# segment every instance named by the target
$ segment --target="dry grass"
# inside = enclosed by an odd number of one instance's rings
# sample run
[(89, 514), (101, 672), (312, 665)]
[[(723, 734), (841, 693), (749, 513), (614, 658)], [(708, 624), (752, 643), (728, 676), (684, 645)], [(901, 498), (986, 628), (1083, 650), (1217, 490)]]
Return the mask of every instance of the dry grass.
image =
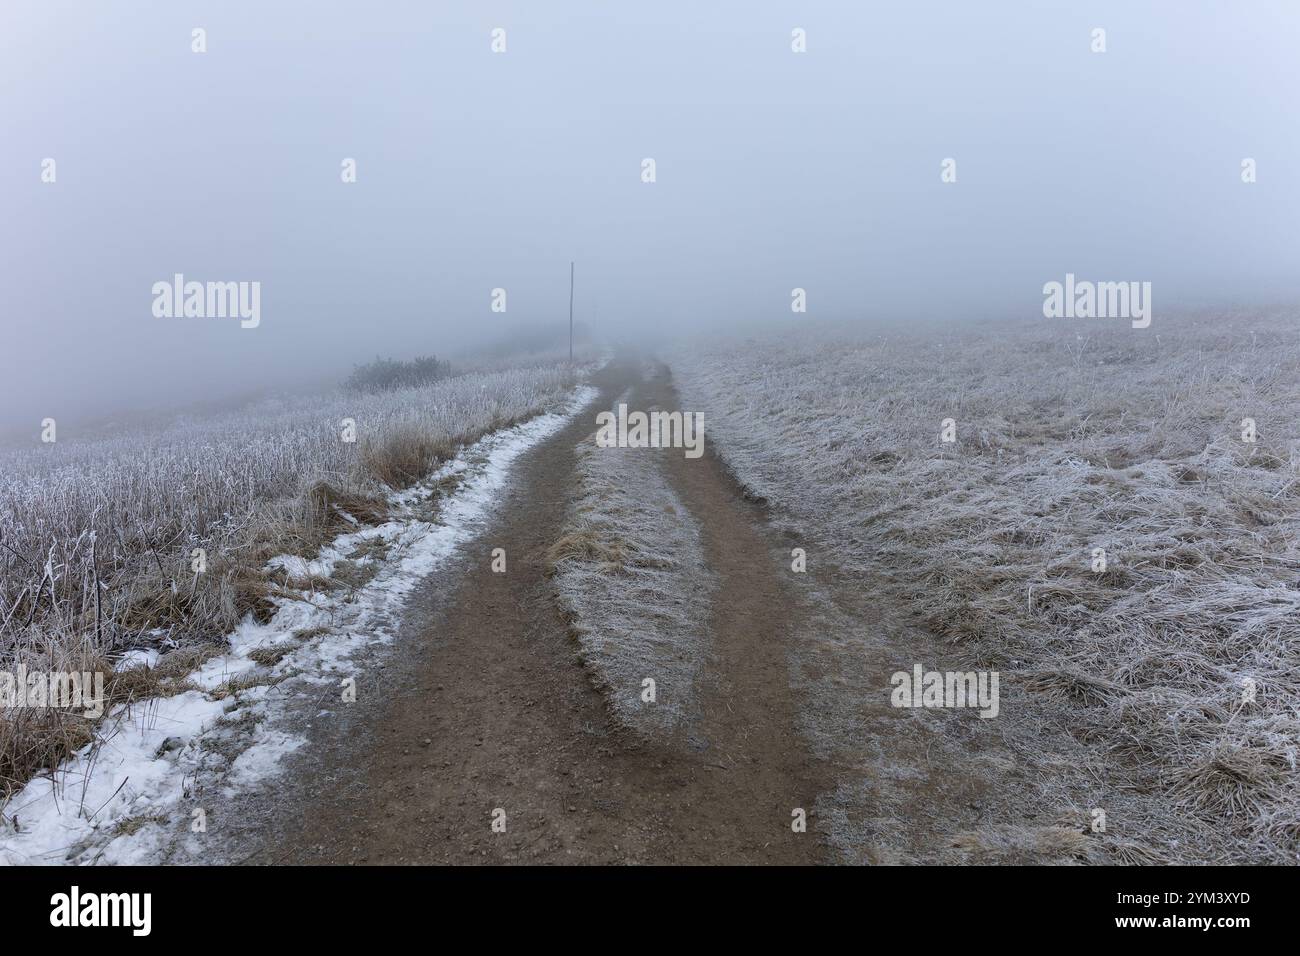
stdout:
[[(4, 665), (7, 670), (25, 664), (29, 672), (89, 673), (103, 675), (104, 711), (120, 705), (189, 691), (188, 676), (204, 662), (222, 651), (212, 643), (179, 648), (160, 657), (155, 667), (141, 665), (119, 671), (90, 641), (76, 640), (74, 636), (32, 632), (23, 639), (16, 654)], [(78, 710), (51, 708), (8, 708), (0, 719), (0, 798), (19, 788), (34, 775), (55, 770), (61, 761), (93, 740), (97, 721)]]
[(349, 526), (381, 524), (390, 516), (386, 496), (374, 492), (366, 493), (353, 489), (346, 489), (328, 481), (321, 480), (311, 485), (304, 494), (304, 519), (301, 525), (315, 532), (312, 551)]
[[(974, 661), (1000, 668), (1105, 759), (1094, 769), (1112, 791), (1155, 795), (1160, 814), (1135, 823), (1159, 835), (1170, 859), (1194, 859), (1201, 849), (1177, 830), (1182, 819), (1221, 834), (1226, 859), (1295, 862), (1300, 804), (1300, 666), (1300, 334), (1288, 312), (1247, 315), (1204, 314), (1165, 318), (1144, 331), (1091, 322), (889, 330), (884, 334), (804, 333), (792, 344), (787, 338), (682, 354), (673, 369), (685, 403), (706, 413), (713, 437), (743, 482), (837, 564), (891, 576), (902, 599)], [(1241, 440), (1243, 418), (1255, 419), (1258, 441)], [(957, 442), (940, 441), (942, 421), (956, 421)], [(1106, 551), (1106, 571), (1092, 569), (1095, 548)]]
[(1087, 862), (1100, 862), (1102, 858), (1098, 842), (1079, 830), (1056, 826), (1046, 827), (1028, 827), (1004, 826), (960, 833), (952, 838), (951, 845), (960, 855), (962, 862), (978, 865), (1015, 865), (1038, 864), (1065, 865)]
[[(590, 435), (578, 448), (579, 493), (563, 535), (549, 550), (547, 558), (561, 604), (593, 682), (605, 692), (612, 711), (624, 726), (643, 734), (670, 732), (690, 719), (695, 709), (695, 681), (707, 643), (706, 632), (713, 577), (704, 562), (698, 527), (663, 478), (657, 457), (624, 448), (599, 448)], [(650, 705), (641, 699), (644, 678), (655, 680), (657, 700)]]
[(361, 451), (362, 465), (370, 475), (391, 488), (403, 489), (411, 486), (436, 468), (438, 464), (453, 457), (459, 443), (451, 436), (432, 435), (416, 427), (405, 427), (391, 432), (364, 444)]
[(256, 687), (273, 686), (284, 678), (277, 677), (265, 671), (255, 670), (247, 673), (232, 677), (207, 691), (208, 695), (214, 699), (221, 700), (236, 696), (243, 692)]
[(627, 542), (607, 534), (603, 535), (592, 527), (584, 528), (566, 533), (547, 550), (547, 565), (549, 573), (553, 576), (561, 570), (566, 562), (577, 562), (597, 565), (603, 573), (618, 573), (625, 570), (628, 554), (631, 547)]
[(286, 656), (294, 651), (299, 645), (294, 642), (284, 642), (273, 645), (257, 648), (249, 653), (248, 657), (261, 667), (268, 669), (272, 668)]
[[(267, 621), (281, 598), (339, 586), (358, 586), (375, 573), (374, 561), (355, 561), (342, 569), (347, 580), (290, 579), (282, 572), (267, 572), (267, 561), (278, 553), (311, 556), (342, 531), (385, 521), (388, 495), (421, 479), (459, 447), (506, 422), (523, 420), (566, 398), (577, 378), (573, 368), (552, 366), (489, 371), (380, 395), (337, 395), (261, 402), (246, 409), (103, 439), (63, 437), (56, 443), (0, 455), (0, 670), (27, 659), (57, 671), (84, 658), (111, 675), (113, 661), (126, 649), (161, 646), (164, 640), (197, 646), (218, 643), (247, 615)], [(32, 713), (11, 709), (0, 715), (0, 788), (11, 789), (87, 743), (88, 722), (52, 711)], [(110, 704), (174, 691), (175, 652), (149, 672), (112, 675), (108, 682)], [(343, 441), (342, 420), (355, 420), (357, 442)], [(204, 570), (194, 571), (195, 549), (204, 551)], [(359, 558), (384, 556), (382, 547)]]

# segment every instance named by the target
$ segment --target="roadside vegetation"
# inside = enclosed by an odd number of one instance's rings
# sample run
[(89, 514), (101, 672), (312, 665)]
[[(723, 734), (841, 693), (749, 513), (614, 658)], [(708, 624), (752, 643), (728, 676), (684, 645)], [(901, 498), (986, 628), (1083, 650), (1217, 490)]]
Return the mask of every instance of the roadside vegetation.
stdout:
[[(577, 379), (568, 365), (548, 364), (469, 374), (404, 387), (406, 371), (391, 379), (392, 387), (260, 401), (237, 412), (174, 421), (170, 425), (101, 439), (63, 439), (0, 455), (0, 670), (106, 672), (107, 705), (184, 690), (180, 676), (193, 670), (195, 649), (217, 647), (246, 614), (265, 621), (275, 610), (276, 600), (312, 585), (267, 564), (277, 554), (310, 556), (341, 531), (384, 521), (389, 494), (423, 478), (464, 445), (504, 425), (521, 421), (565, 400)], [(95, 731), (91, 720), (59, 709), (10, 708), (0, 712), (0, 798), (88, 742)], [(140, 649), (162, 652), (156, 667), (115, 670), (125, 652)], [(433, 359), (396, 365), (434, 373)]]
[[(699, 526), (662, 475), (661, 457), (648, 449), (597, 446), (592, 433), (577, 448), (578, 491), (562, 536), (548, 554), (559, 600), (587, 668), (622, 724), (643, 734), (670, 733), (682, 728), (697, 712), (696, 678), (709, 647), (710, 598), (717, 582), (704, 560)], [(647, 692), (654, 693), (653, 706), (644, 699)]]
[[(839, 331), (823, 329), (680, 351), (672, 367), (685, 407), (705, 412), (711, 440), (752, 494), (770, 502), (775, 519), (809, 542), (810, 558), (890, 581), (896, 599), (976, 666), (998, 669), (1024, 706), (1005, 706), (998, 723), (1033, 750), (1035, 720), (1067, 730), (1085, 750), (1088, 765), (1040, 775), (1049, 790), (1071, 774), (1130, 810), (1112, 814), (1111, 830), (1126, 833), (1107, 858), (1123, 861), (1295, 862), (1300, 846), (1300, 336), (1292, 313), (1199, 314), (1159, 319), (1147, 331), (1089, 321)], [(942, 440), (949, 418), (955, 441)]]

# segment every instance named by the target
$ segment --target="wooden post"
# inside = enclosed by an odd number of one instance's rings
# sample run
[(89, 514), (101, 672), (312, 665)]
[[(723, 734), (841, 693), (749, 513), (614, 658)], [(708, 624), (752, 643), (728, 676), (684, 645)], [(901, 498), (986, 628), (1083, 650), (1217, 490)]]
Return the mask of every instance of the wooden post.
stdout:
[(573, 361), (573, 307), (574, 285), (574, 262), (571, 260), (571, 282), (569, 312), (569, 359), (571, 365)]

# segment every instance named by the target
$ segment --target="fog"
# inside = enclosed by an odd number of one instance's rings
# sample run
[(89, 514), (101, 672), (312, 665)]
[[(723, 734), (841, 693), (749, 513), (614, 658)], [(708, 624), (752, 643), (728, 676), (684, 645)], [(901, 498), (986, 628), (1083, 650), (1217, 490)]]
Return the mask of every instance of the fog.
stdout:
[[(329, 381), (374, 354), (455, 353), (523, 328), (567, 327), (569, 262), (577, 261), (576, 315), (600, 336), (645, 338), (753, 322), (1041, 316), (1043, 283), (1065, 276), (1152, 281), (1155, 317), (1181, 303), (1257, 304), (1296, 297), (1296, 225), (1300, 218), (1300, 6), (1280, 3), (825, 3), (708, 2), (206, 3), (8, 0), (0, 10), (0, 290), (3, 296), (0, 426), (218, 400), (250, 389)], [(156, 318), (152, 286), (180, 272), (187, 280), (260, 282), (260, 325), (242, 329), (237, 318)], [(791, 314), (791, 289), (807, 289), (807, 315)], [(507, 312), (490, 311), (492, 289), (507, 289)], [(1242, 183), (1241, 161), (1256, 159), (1258, 182)], [(957, 182), (940, 182), (943, 159), (956, 159)], [(192, 28), (206, 29), (206, 53), (192, 53)], [(1106, 29), (1106, 53), (1090, 51), (1093, 28)], [(793, 28), (806, 30), (807, 53), (791, 52)], [(492, 29), (505, 28), (506, 53), (492, 53)], [(356, 183), (341, 182), (344, 159), (356, 159)], [(642, 159), (654, 158), (656, 182), (642, 183)], [(44, 159), (56, 160), (56, 182), (42, 182)]]

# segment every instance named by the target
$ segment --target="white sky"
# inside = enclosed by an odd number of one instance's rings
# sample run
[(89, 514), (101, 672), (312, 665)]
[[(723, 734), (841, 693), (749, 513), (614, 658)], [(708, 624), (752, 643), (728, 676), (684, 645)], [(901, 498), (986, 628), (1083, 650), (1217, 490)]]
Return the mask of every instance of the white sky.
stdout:
[[(578, 260), (578, 315), (602, 330), (654, 335), (724, 323), (790, 320), (790, 289), (807, 288), (810, 318), (1041, 316), (1042, 284), (1072, 271), (1082, 278), (1153, 281), (1155, 309), (1206, 300), (1244, 304), (1296, 297), (1300, 199), (1300, 2), (1284, 2), (755, 2), (232, 2), (4, 0), (0, 27), (0, 426), (50, 416), (76, 419), (126, 405), (190, 404), (254, 386), (330, 375), (377, 353), (441, 352), (522, 325), (567, 322), (568, 260)], [(262, 326), (242, 331), (236, 321), (154, 319), (150, 286), (178, 271), (193, 279), (261, 281)], [(489, 312), (490, 290), (508, 289), (508, 315)], [(1242, 157), (1258, 160), (1258, 183), (1240, 183)], [(508, 53), (490, 53), (490, 29), (506, 28)], [(359, 182), (340, 183), (342, 158), (357, 158)], [(958, 160), (958, 183), (939, 183), (943, 158)], [(790, 52), (791, 28), (807, 29), (808, 53)], [(208, 53), (190, 52), (192, 27), (207, 29)], [(1089, 52), (1092, 28), (1107, 29), (1107, 53)], [(658, 182), (640, 182), (641, 158), (656, 159)], [(42, 158), (57, 160), (57, 183), (40, 183)]]

